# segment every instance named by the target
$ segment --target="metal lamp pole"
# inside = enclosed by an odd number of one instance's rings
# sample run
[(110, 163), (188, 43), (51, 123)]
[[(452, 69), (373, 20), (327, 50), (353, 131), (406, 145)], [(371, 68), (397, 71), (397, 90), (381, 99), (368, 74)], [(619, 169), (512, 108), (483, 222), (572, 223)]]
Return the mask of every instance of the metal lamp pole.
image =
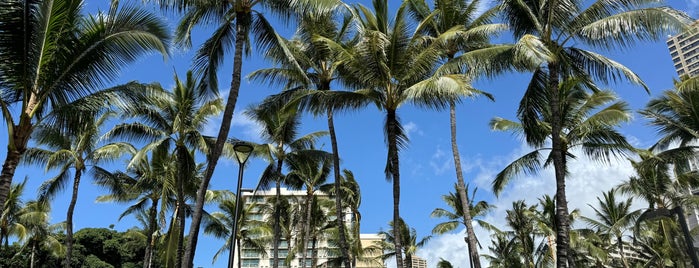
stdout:
[(236, 242), (237, 240), (238, 225), (240, 210), (241, 191), (243, 176), (244, 165), (249, 157), (253, 150), (253, 146), (247, 143), (239, 142), (234, 145), (233, 147), (239, 166), (238, 178), (236, 191), (235, 208), (234, 218), (231, 236), (230, 241), (230, 250), (229, 255), (228, 268), (234, 268), (233, 263), (234, 263)]

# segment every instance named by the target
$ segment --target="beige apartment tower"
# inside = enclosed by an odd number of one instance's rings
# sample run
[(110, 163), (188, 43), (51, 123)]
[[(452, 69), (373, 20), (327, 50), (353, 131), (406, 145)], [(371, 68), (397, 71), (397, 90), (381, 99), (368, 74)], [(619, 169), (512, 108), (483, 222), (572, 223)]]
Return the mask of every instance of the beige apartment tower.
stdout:
[[(298, 234), (301, 230), (291, 230), (292, 236), (283, 238), (280, 242), (278, 254), (279, 254), (279, 268), (293, 268), (310, 267), (313, 262), (320, 268), (327, 267), (338, 267), (335, 265), (331, 264), (331, 260), (336, 259), (339, 255), (339, 250), (337, 245), (333, 241), (329, 241), (326, 236), (320, 236), (319, 239), (312, 241), (307, 241), (307, 258), (304, 265), (301, 254), (299, 252), (296, 239), (293, 234)], [(271, 243), (265, 247), (264, 253), (244, 245), (241, 248), (240, 255), (236, 254), (234, 261), (234, 267), (238, 267), (238, 262), (244, 267), (271, 268), (273, 262), (272, 247)], [(247, 204), (260, 204), (265, 208), (265, 204), (270, 205), (274, 199), (276, 191), (272, 189), (267, 191), (260, 191), (254, 192), (250, 190), (242, 190), (242, 197)], [(299, 207), (307, 191), (289, 190), (282, 187), (280, 195), (289, 200), (291, 206)], [(357, 268), (385, 268), (383, 261), (377, 260), (378, 254), (374, 254), (377, 256), (365, 256), (357, 261)], [(272, 218), (271, 209), (258, 209), (256, 206), (247, 217), (256, 220), (263, 220)], [(372, 245), (374, 241), (378, 241), (382, 238), (375, 234), (360, 234), (361, 245), (365, 247)], [(349, 224), (353, 221), (350, 211), (345, 211), (344, 221)], [(328, 196), (316, 193), (319, 199), (329, 200)], [(294, 254), (294, 258), (287, 258), (290, 254)], [(331, 214), (326, 216), (334, 218)], [(291, 260), (285, 263), (285, 260)]]
[(667, 43), (674, 67), (679, 77), (687, 76), (693, 77), (699, 74), (699, 22), (694, 22), (687, 31), (673, 36), (668, 37)]
[(412, 268), (427, 268), (427, 261), (424, 259), (417, 256), (412, 256), (411, 265), (412, 263)]

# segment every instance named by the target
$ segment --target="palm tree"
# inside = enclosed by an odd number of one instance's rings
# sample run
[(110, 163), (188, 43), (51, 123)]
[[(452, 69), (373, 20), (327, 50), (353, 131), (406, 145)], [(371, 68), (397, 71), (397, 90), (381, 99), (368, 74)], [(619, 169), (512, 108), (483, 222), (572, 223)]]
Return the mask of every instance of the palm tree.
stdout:
[(694, 112), (699, 110), (699, 104), (696, 103), (699, 98), (699, 88), (694, 87), (692, 80), (681, 82), (675, 82), (676, 90), (665, 90), (662, 95), (649, 101), (645, 108), (639, 112), (650, 120), (650, 124), (656, 127), (661, 137), (657, 144), (660, 150), (666, 149), (672, 142), (679, 142), (681, 147), (686, 147), (691, 142), (699, 139), (699, 135), (696, 130), (699, 130), (699, 116)]
[[(108, 12), (90, 16), (82, 15), (83, 2), (75, 0), (39, 1), (9, 0), (0, 2), (0, 77), (3, 77), (0, 87), (1, 94), (0, 105), (8, 132), (8, 150), (0, 176), (0, 204), (4, 204), (8, 196), (12, 180), (21, 156), (26, 152), (28, 142), (36, 125), (53, 109), (64, 107), (77, 99), (98, 92), (103, 85), (117, 77), (120, 70), (143, 55), (157, 51), (166, 56), (169, 38), (164, 22), (153, 14), (137, 6), (118, 7), (118, 1), (113, 1)], [(103, 107), (105, 102), (98, 102), (96, 106)], [(21, 44), (16, 40), (26, 40)]]
[[(533, 78), (520, 103), (518, 113), (527, 142), (537, 147), (543, 144), (550, 135), (552, 148), (550, 160), (554, 167), (556, 183), (556, 215), (558, 219), (557, 248), (557, 267), (566, 267), (573, 265), (568, 257), (569, 239), (569, 229), (567, 199), (565, 194), (566, 162), (566, 147), (564, 118), (566, 111), (562, 110), (564, 97), (560, 83), (571, 77), (592, 81), (611, 82), (624, 77), (634, 83), (643, 85), (641, 79), (626, 67), (602, 55), (580, 47), (606, 50), (629, 47), (637, 41), (661, 39), (668, 30), (679, 30), (692, 21), (686, 14), (665, 6), (663, 1), (632, 1), (610, 2), (602, 0), (592, 2), (548, 0), (533, 1), (505, 0), (499, 6), (505, 20), (512, 30), (515, 38), (542, 45), (548, 58), (535, 69)], [(550, 132), (543, 134), (540, 130), (540, 119), (545, 113), (550, 117)], [(541, 46), (537, 45), (532, 53), (541, 53)]]
[[(457, 53), (465, 53), (488, 46), (489, 38), (505, 28), (504, 24), (491, 24), (491, 19), (495, 14), (495, 8), (481, 13), (482, 0), (440, 0), (434, 2), (434, 10), (430, 10), (426, 1), (410, 1), (411, 12), (420, 22), (417, 31), (422, 33), (426, 38), (435, 39), (430, 41), (442, 51), (442, 56), (448, 65), (454, 59)], [(477, 245), (477, 238), (473, 229), (468, 196), (464, 179), (456, 137), (456, 100), (451, 99), (449, 103), (451, 146), (453, 155), (457, 181), (457, 192), (460, 196), (461, 206), (466, 211), (462, 215), (467, 234), (469, 255), (474, 267), (481, 268)], [(464, 96), (484, 95), (492, 100), (492, 95), (480, 91), (474, 90), (469, 86), (461, 89)]]
[[(560, 88), (555, 91), (541, 91), (541, 99), (558, 103), (557, 110), (558, 114), (554, 116), (552, 108), (543, 110), (534, 118), (520, 118), (521, 124), (501, 118), (494, 118), (490, 124), (493, 129), (500, 130), (505, 130), (521, 134), (527, 138), (527, 143), (536, 149), (514, 161), (497, 174), (493, 182), (493, 189), (496, 194), (500, 193), (511, 178), (521, 173), (535, 173), (541, 168), (553, 163), (556, 171), (557, 190), (555, 203), (556, 209), (556, 243), (557, 265), (564, 265), (568, 260), (569, 213), (566, 199), (557, 195), (566, 184), (561, 179), (556, 163), (566, 166), (567, 161), (573, 157), (570, 152), (571, 148), (580, 147), (585, 155), (594, 159), (604, 161), (611, 157), (622, 154), (631, 148), (623, 136), (613, 128), (631, 118), (626, 104), (618, 100), (612, 92), (599, 90), (590, 85), (586, 85), (582, 80), (572, 78), (557, 84)], [(548, 81), (542, 72), (537, 72), (537, 77), (530, 86), (535, 88), (546, 85)], [(551, 145), (565, 141), (555, 147), (546, 147), (546, 141), (547, 137), (552, 140)], [(561, 153), (566, 156), (563, 162), (559, 162), (554, 154)], [(555, 119), (558, 130), (554, 132), (553, 123)], [(565, 219), (561, 219), (560, 215), (566, 215)], [(532, 139), (534, 135), (541, 138)], [(548, 155), (541, 154), (548, 151)], [(536, 127), (531, 126), (536, 123)]]
[[(432, 237), (428, 236), (418, 239), (417, 234), (415, 229), (410, 227), (401, 220), (396, 225), (393, 222), (389, 223), (391, 230), (378, 232), (380, 236), (384, 237), (383, 241), (378, 241), (373, 245), (369, 246), (372, 248), (377, 248), (381, 250), (383, 254), (379, 257), (384, 260), (394, 257), (402, 251), (405, 255), (406, 267), (411, 268), (412, 266), (412, 258), (418, 249), (424, 246)], [(404, 242), (402, 250), (396, 250), (394, 241), (397, 239), (392, 235), (397, 232), (394, 230), (398, 228), (398, 233), (402, 236), (401, 238)]]
[(27, 180), (26, 178), (22, 183), (12, 185), (8, 198), (2, 208), (2, 214), (0, 214), (0, 247), (4, 246), (6, 250), (9, 246), (9, 237), (15, 235), (22, 241), (24, 234), (23, 226), (18, 222), (21, 211), (24, 206), (24, 202), (21, 200)]
[(191, 32), (196, 25), (203, 22), (218, 25), (210, 38), (206, 40), (196, 53), (193, 63), (193, 67), (202, 77), (202, 86), (216, 93), (218, 89), (217, 72), (222, 62), (226, 51), (230, 50), (233, 42), (233, 66), (229, 92), (218, 135), (215, 143), (207, 155), (207, 167), (202, 181), (199, 188), (191, 225), (185, 260), (186, 267), (192, 267), (198, 236), (206, 190), (222, 152), (229, 133), (241, 83), (243, 54), (250, 54), (250, 33), (254, 34), (260, 51), (265, 51), (274, 46), (283, 46), (278, 35), (265, 16), (265, 12), (258, 9), (264, 7), (275, 13), (287, 18), (295, 11), (299, 13), (324, 10), (329, 9), (336, 5), (336, 1), (259, 1), (241, 0), (220, 2), (214, 1), (159, 0), (162, 5), (184, 10), (185, 14), (176, 31), (176, 41), (187, 46), (191, 46)]
[[(474, 200), (477, 189), (474, 189), (470, 196), (466, 197), (469, 201), (466, 203), (469, 208), (467, 209), (463, 209), (463, 204), (459, 190), (458, 182), (454, 186), (455, 191), (442, 196), (442, 200), (446, 203), (449, 209), (437, 208), (433, 210), (430, 216), (437, 218), (446, 217), (448, 221), (437, 224), (432, 231), (433, 234), (442, 234), (456, 230), (461, 225), (466, 226), (463, 213), (469, 212), (471, 215), (467, 218), (472, 221), (477, 217), (482, 217), (493, 207), (483, 200), (475, 204), (474, 205)], [(470, 262), (473, 266), (480, 265), (479, 256), (474, 258), (473, 256), (469, 255)], [(485, 224), (480, 220), (475, 220), (481, 225)], [(467, 231), (467, 246), (470, 239)], [(479, 244), (478, 239), (475, 238), (476, 246)], [(468, 185), (466, 185), (465, 189), (468, 193)]]
[[(316, 226), (311, 225), (314, 216), (319, 216), (313, 214), (314, 210), (318, 203), (316, 194), (321, 191), (320, 187), (326, 182), (330, 174), (331, 168), (331, 154), (312, 155), (298, 154), (291, 155), (286, 158), (286, 162), (289, 169), (285, 179), (288, 184), (297, 187), (305, 188), (306, 194), (304, 198), (300, 225), (301, 235), (296, 237), (297, 241), (301, 246), (301, 256), (304, 261), (307, 258), (307, 244), (311, 236), (311, 229)], [(335, 215), (343, 216), (343, 212), (339, 212)], [(302, 262), (301, 267), (305, 267), (306, 263)], [(320, 211), (321, 215), (324, 212)]]
[(273, 96), (264, 101), (259, 105), (249, 109), (245, 112), (250, 118), (258, 122), (264, 129), (260, 136), (268, 143), (259, 146), (256, 150), (260, 156), (266, 159), (269, 163), (263, 174), (258, 187), (267, 188), (268, 185), (274, 183), (276, 192), (273, 218), (274, 222), (273, 226), (274, 230), (273, 237), (273, 250), (272, 255), (274, 268), (278, 266), (278, 245), (281, 237), (280, 212), (279, 208), (281, 200), (281, 186), (286, 180), (286, 175), (283, 174), (283, 165), (287, 163), (287, 158), (294, 155), (302, 155), (311, 156), (326, 155), (326, 152), (312, 149), (312, 144), (319, 138), (326, 134), (323, 132), (316, 132), (297, 138), (298, 129), (300, 126), (300, 115), (294, 107), (290, 107), (280, 98)]
[(623, 236), (625, 231), (631, 228), (640, 214), (640, 210), (631, 211), (632, 197), (620, 202), (616, 202), (616, 195), (617, 189), (613, 189), (603, 193), (603, 199), (597, 197), (599, 209), (591, 206), (595, 212), (597, 220), (591, 218), (583, 217), (583, 220), (596, 229), (600, 231), (603, 236), (608, 240), (614, 239), (619, 251), (623, 266), (626, 268), (630, 267), (624, 252), (624, 246)]
[[(386, 179), (393, 182), (393, 222), (400, 221), (400, 184), (399, 151), (407, 145), (408, 139), (403, 129), (397, 110), (401, 105), (412, 102), (419, 106), (441, 109), (451, 100), (456, 100), (465, 89), (471, 89), (469, 76), (462, 74), (434, 74), (435, 65), (439, 59), (441, 51), (434, 49), (421, 42), (419, 35), (410, 35), (408, 28), (410, 24), (406, 17), (408, 2), (404, 2), (395, 12), (393, 18), (389, 17), (388, 1), (373, 0), (374, 12), (362, 5), (357, 5), (353, 10), (358, 21), (358, 42), (348, 50), (336, 45), (332, 46), (341, 56), (344, 62), (342, 67), (343, 81), (363, 94), (381, 110), (385, 112), (386, 117), (384, 128), (387, 146)], [(397, 267), (403, 268), (402, 242), (399, 233), (394, 233), (396, 247), (399, 252), (395, 255)]]
[(47, 202), (53, 199), (65, 186), (71, 179), (71, 170), (75, 170), (72, 179), (71, 196), (66, 215), (66, 237), (65, 241), (66, 251), (64, 262), (64, 267), (70, 267), (71, 263), (73, 244), (73, 219), (78, 197), (80, 183), (83, 175), (89, 166), (96, 166), (103, 163), (120, 158), (124, 153), (128, 153), (132, 149), (130, 145), (122, 143), (111, 143), (98, 147), (99, 143), (100, 128), (115, 114), (112, 112), (104, 112), (97, 118), (78, 126), (76, 130), (72, 130), (64, 133), (61, 129), (52, 124), (40, 124), (34, 132), (37, 148), (29, 148), (23, 156), (23, 161), (30, 164), (45, 166), (47, 171), (56, 169), (59, 173), (54, 177), (44, 182), (39, 189), (39, 202)]
[[(238, 217), (239, 221), (239, 228), (237, 238), (240, 240), (234, 241), (230, 241), (235, 211), (235, 203), (233, 198), (225, 198), (217, 205), (221, 211), (211, 213), (210, 219), (205, 226), (204, 233), (212, 235), (220, 239), (225, 239), (225, 244), (215, 253), (212, 263), (216, 261), (220, 254), (230, 249), (230, 243), (236, 242), (237, 256), (240, 256), (242, 246), (245, 246), (245, 250), (255, 250), (258, 254), (267, 255), (265, 249), (270, 239), (272, 231), (270, 227), (266, 222), (252, 218), (251, 215), (261, 212), (263, 204), (253, 203), (241, 203), (242, 209)], [(238, 261), (238, 267), (240, 268), (242, 262)], [(241, 202), (247, 201), (243, 198)]]
[(162, 176), (175, 176), (174, 184), (176, 199), (177, 222), (173, 225), (179, 230), (175, 266), (180, 268), (184, 254), (184, 240), (185, 200), (188, 187), (193, 187), (197, 170), (192, 149), (205, 153), (209, 151), (207, 141), (202, 132), (209, 119), (221, 112), (222, 104), (220, 99), (207, 100), (199, 97), (203, 94), (203, 88), (197, 84), (192, 72), (188, 72), (185, 81), (181, 81), (177, 75), (174, 76), (175, 85), (171, 92), (166, 91), (156, 84), (139, 86), (153, 93), (153, 105), (141, 105), (128, 109), (122, 113), (122, 117), (126, 119), (134, 118), (140, 121), (119, 124), (104, 134), (105, 139), (123, 138), (148, 142), (145, 146), (134, 155), (129, 166), (136, 164), (150, 152), (161, 148), (171, 154), (171, 160), (176, 166), (169, 170), (164, 170)]
[(139, 159), (138, 163), (134, 163), (126, 172), (119, 171), (113, 172), (97, 167), (92, 170), (92, 174), (97, 184), (107, 189), (109, 193), (97, 198), (98, 202), (133, 203), (120, 215), (119, 219), (131, 214), (141, 215), (142, 212), (147, 215), (146, 232), (146, 247), (143, 260), (143, 268), (151, 268), (154, 261), (153, 256), (156, 256), (156, 244), (161, 230), (165, 223), (165, 214), (174, 202), (176, 190), (173, 176), (164, 175), (162, 171), (167, 169), (167, 166), (172, 164), (168, 152), (159, 147), (151, 153), (150, 160), (147, 156)]
[[(366, 104), (366, 99), (363, 95), (348, 91), (333, 91), (332, 84), (339, 79), (339, 69), (343, 63), (341, 55), (326, 44), (331, 43), (345, 48), (350, 46), (354, 40), (349, 36), (350, 30), (351, 17), (343, 15), (341, 23), (336, 17), (340, 12), (326, 14), (314, 13), (303, 14), (300, 19), (296, 35), (290, 40), (283, 40), (289, 50), (273, 49), (268, 52), (266, 56), (281, 66), (261, 69), (249, 74), (252, 79), (266, 80), (271, 84), (279, 84), (287, 87), (286, 93), (296, 94), (301, 108), (309, 110), (316, 115), (322, 114), (326, 116), (333, 157), (334, 185), (339, 190), (341, 186), (340, 159), (334, 123), (334, 114), (339, 110), (348, 108), (355, 109)], [(350, 260), (347, 242), (344, 232), (345, 226), (343, 218), (338, 215), (336, 219), (339, 230), (339, 244), (345, 266), (350, 267)], [(335, 199), (335, 211), (342, 212), (342, 198), (336, 194)]]
[(43, 247), (56, 257), (65, 255), (65, 249), (58, 236), (63, 230), (63, 223), (54, 224), (50, 224), (50, 207), (48, 203), (44, 202), (30, 201), (23, 207), (19, 218), (19, 222), (25, 230), (26, 234), (21, 241), (22, 245), (21, 251), (29, 247), (31, 252), (29, 261), (30, 265), (29, 267), (33, 268), (35, 264), (35, 253)]

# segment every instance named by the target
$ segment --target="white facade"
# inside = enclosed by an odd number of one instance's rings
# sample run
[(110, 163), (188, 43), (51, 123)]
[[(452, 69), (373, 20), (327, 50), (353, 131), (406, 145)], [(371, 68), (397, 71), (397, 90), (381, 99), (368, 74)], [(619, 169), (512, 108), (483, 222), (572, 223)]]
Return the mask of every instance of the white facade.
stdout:
[[(318, 267), (329, 267), (326, 262), (331, 259), (337, 257), (339, 251), (337, 246), (330, 243), (325, 239), (317, 239), (315, 245), (311, 241), (307, 241), (307, 257), (305, 267), (311, 267), (314, 250)], [(267, 254), (265, 255), (250, 248), (242, 247), (239, 257), (236, 253), (234, 263), (235, 268), (240, 261), (242, 267), (250, 267), (271, 268), (273, 263), (272, 248), (271, 242), (266, 249)], [(279, 268), (297, 268), (304, 267), (301, 258), (301, 252), (296, 252), (296, 257), (286, 266), (285, 260), (290, 252), (293, 253), (293, 247), (296, 243), (293, 237), (291, 241), (281, 240), (278, 248)], [(270, 201), (275, 195), (275, 189), (270, 190), (254, 192), (250, 190), (243, 190), (242, 198), (246, 199), (248, 204), (253, 203), (263, 204)], [(284, 197), (294, 196), (296, 201), (300, 203), (306, 195), (306, 191), (298, 191), (282, 188), (280, 192)], [(254, 217), (258, 220), (268, 219), (272, 216), (269, 212), (259, 211), (259, 214), (253, 214), (248, 217)], [(345, 211), (344, 221), (348, 224), (352, 222), (352, 215), (349, 211)], [(370, 239), (377, 235), (366, 234), (361, 234), (360, 238), (368, 237)], [(374, 268), (383, 266), (358, 266), (359, 267)], [(327, 195), (319, 195), (322, 197), (327, 197)], [(300, 232), (297, 229), (296, 233)]]

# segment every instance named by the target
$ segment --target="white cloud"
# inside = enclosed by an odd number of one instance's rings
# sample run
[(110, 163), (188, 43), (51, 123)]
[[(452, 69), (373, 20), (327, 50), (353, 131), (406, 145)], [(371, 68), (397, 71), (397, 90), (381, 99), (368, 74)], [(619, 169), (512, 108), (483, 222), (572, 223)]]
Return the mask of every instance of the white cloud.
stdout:
[(410, 138), (413, 133), (415, 133), (423, 137), (424, 133), (415, 122), (410, 121), (409, 123), (403, 124), (403, 129), (407, 137)]
[[(231, 123), (231, 128), (229, 133), (229, 137), (233, 137), (254, 142), (262, 142), (260, 135), (263, 130), (260, 124), (252, 120), (240, 111), (236, 111), (233, 116), (233, 119)], [(217, 117), (206, 124), (203, 131), (205, 135), (214, 136), (218, 135), (222, 121), (221, 117)]]
[(430, 167), (433, 169), (435, 176), (439, 176), (444, 174), (446, 172), (451, 170), (452, 166), (453, 158), (447, 157), (447, 154), (442, 149), (438, 147), (434, 154), (432, 156), (429, 162)]
[[(574, 155), (581, 156), (576, 160), (569, 161), (569, 168), (570, 174), (567, 179), (567, 196), (570, 210), (577, 208), (584, 215), (593, 216), (594, 212), (587, 204), (595, 205), (597, 202), (596, 198), (606, 191), (619, 184), (633, 174), (633, 169), (626, 159), (613, 160), (609, 165), (587, 159), (578, 151), (573, 151)], [(499, 228), (505, 228), (505, 211), (510, 208), (513, 201), (523, 200), (532, 205), (538, 203), (538, 199), (545, 194), (552, 196), (555, 194), (555, 181), (552, 167), (534, 176), (523, 176), (513, 179), (497, 199), (489, 200), (489, 202), (497, 207), (483, 219)], [(466, 245), (463, 239), (464, 231), (462, 230), (458, 233), (434, 237), (417, 255), (427, 259), (430, 266), (435, 265), (441, 257), (449, 261), (456, 267), (469, 267)], [(473, 164), (474, 172), (478, 172), (471, 184), (478, 187), (483, 192), (491, 193), (491, 184), (493, 176), (506, 165), (530, 149), (524, 145), (514, 150), (508, 157), (496, 158), (481, 162), (477, 161)], [(479, 250), (479, 254), (487, 254), (490, 243), (490, 233), (476, 226), (475, 231), (483, 248)]]

